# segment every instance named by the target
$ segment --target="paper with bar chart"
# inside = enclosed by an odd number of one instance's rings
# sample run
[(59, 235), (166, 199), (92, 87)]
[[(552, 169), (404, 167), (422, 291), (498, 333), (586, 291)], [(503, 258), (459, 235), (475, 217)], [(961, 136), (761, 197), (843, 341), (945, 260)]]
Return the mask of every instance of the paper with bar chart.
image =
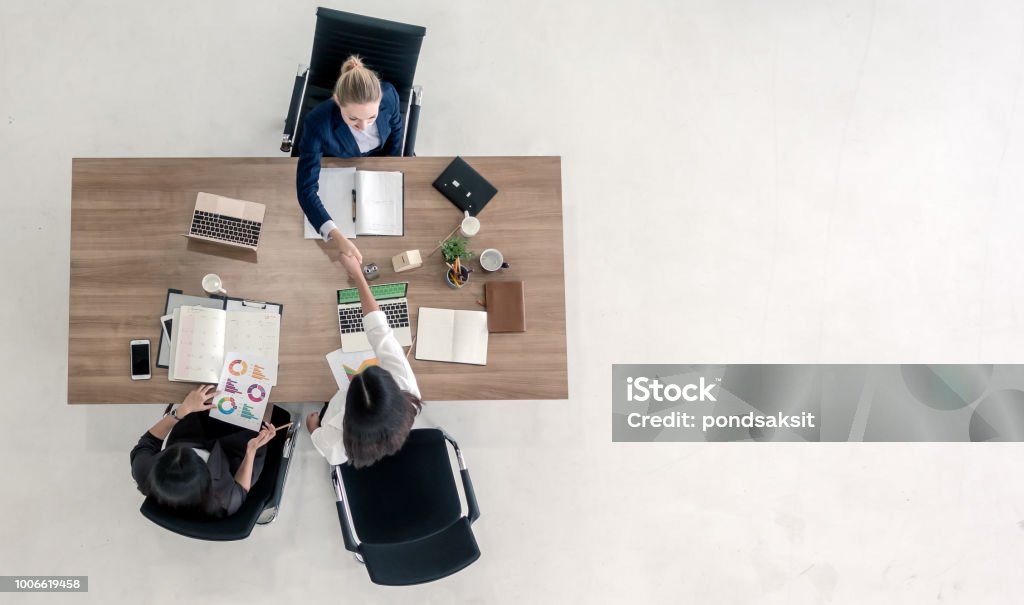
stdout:
[(347, 392), (349, 383), (355, 375), (363, 371), (366, 367), (379, 365), (379, 360), (374, 356), (373, 351), (362, 351), (345, 353), (340, 348), (326, 355), (326, 359), (338, 386), (340, 391)]
[(217, 387), (217, 393), (212, 402), (215, 406), (210, 412), (211, 417), (245, 428), (258, 431), (268, 403), (272, 386), (276, 381), (276, 366), (267, 358), (255, 355), (235, 352), (227, 352)]

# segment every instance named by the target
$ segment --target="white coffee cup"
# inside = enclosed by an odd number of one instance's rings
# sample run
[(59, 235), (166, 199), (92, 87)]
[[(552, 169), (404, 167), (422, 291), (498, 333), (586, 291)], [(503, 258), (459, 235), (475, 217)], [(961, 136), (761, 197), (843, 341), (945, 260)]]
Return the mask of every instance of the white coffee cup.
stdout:
[(479, 232), (480, 226), (480, 222), (477, 218), (470, 216), (468, 211), (465, 212), (465, 216), (460, 225), (460, 233), (463, 237), (470, 238), (474, 236)]
[(204, 276), (202, 280), (202, 288), (209, 294), (226, 294), (226, 290), (224, 290), (221, 278), (216, 274), (211, 273)]
[(481, 252), (479, 259), (480, 264), (483, 269), (490, 272), (497, 271), (505, 266), (502, 253), (496, 249), (490, 248)]

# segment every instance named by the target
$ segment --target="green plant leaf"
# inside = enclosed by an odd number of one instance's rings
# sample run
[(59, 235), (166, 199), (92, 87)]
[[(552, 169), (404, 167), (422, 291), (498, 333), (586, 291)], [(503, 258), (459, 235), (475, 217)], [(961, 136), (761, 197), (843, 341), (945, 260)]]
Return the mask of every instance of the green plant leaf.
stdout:
[(441, 247), (442, 255), (447, 263), (451, 263), (457, 258), (465, 259), (467, 260), (473, 258), (474, 254), (473, 251), (467, 249), (468, 240), (459, 236), (453, 236), (442, 243)]

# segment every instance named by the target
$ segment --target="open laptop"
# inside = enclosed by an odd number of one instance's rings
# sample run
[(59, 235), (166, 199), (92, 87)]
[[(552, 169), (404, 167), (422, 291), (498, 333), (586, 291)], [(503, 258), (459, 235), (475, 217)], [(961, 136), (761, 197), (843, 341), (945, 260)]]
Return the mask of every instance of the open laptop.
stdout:
[[(370, 289), (380, 308), (387, 318), (388, 322), (401, 346), (410, 346), (412, 342), (409, 308), (407, 298), (408, 282), (400, 282), (385, 284), (371, 285)], [(363, 327), (363, 317), (358, 290), (354, 288), (337, 290), (339, 326), (343, 352), (358, 352), (372, 349)]]
[(256, 251), (258, 245), (266, 208), (264, 204), (234, 199), (208, 193), (200, 192), (198, 194), (193, 216), (187, 237)]
[(460, 157), (456, 157), (433, 183), (433, 186), (463, 212), (469, 212), (470, 216), (476, 216), (483, 208), (497, 193), (497, 189)]

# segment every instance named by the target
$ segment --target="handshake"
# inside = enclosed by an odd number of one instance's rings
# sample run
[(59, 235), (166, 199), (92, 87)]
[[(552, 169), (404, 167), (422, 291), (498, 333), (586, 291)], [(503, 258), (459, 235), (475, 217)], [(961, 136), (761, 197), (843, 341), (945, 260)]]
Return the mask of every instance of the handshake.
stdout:
[(338, 250), (340, 261), (351, 279), (357, 281), (363, 276), (362, 269), (362, 255), (354, 243), (341, 234), (339, 230), (334, 230), (331, 234), (331, 242), (335, 244)]

